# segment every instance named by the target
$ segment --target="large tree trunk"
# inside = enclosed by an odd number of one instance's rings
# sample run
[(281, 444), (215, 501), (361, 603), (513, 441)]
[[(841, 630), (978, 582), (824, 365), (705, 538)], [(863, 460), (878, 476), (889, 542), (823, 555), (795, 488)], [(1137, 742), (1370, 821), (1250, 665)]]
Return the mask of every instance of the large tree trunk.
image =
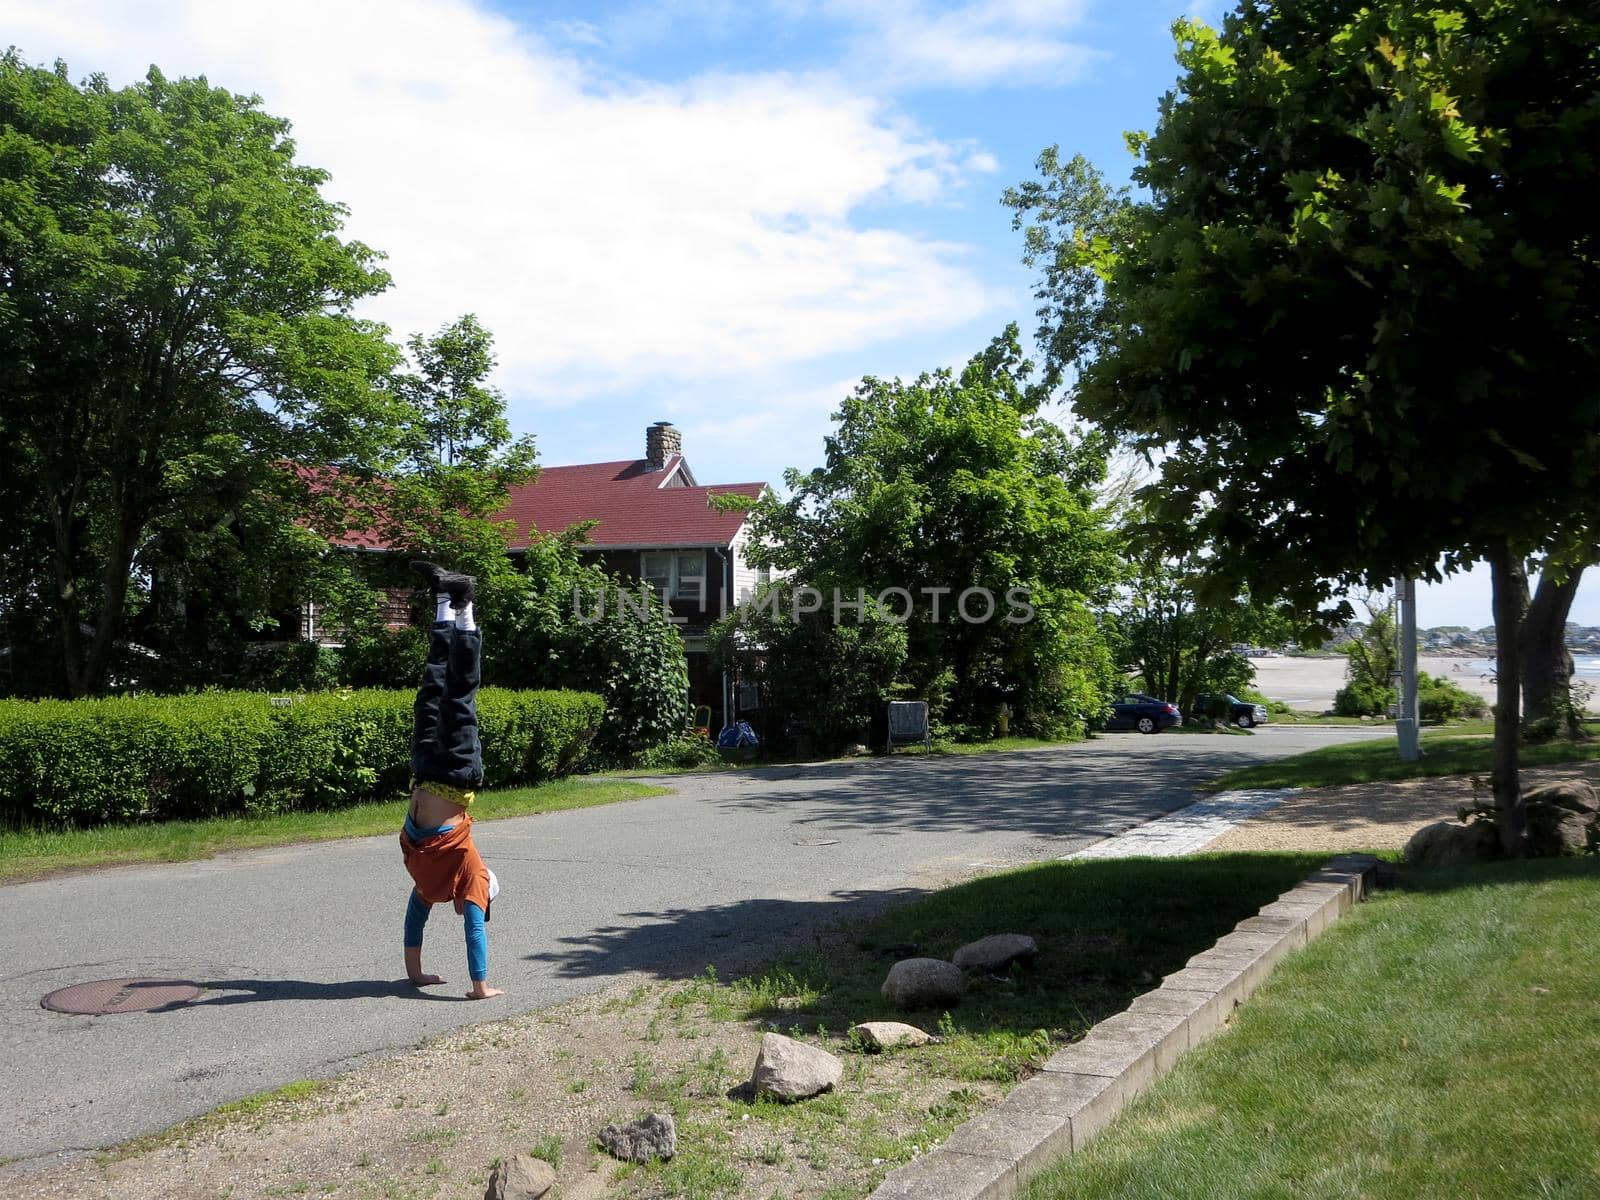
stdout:
[(1523, 851), (1525, 820), (1519, 782), (1520, 686), (1518, 663), (1518, 635), (1527, 604), (1526, 570), (1520, 557), (1504, 546), (1490, 558), (1496, 643), (1497, 699), (1495, 711), (1492, 782), (1501, 847), (1508, 856), (1520, 856)]
[(136, 539), (134, 518), (124, 517), (108, 555), (103, 574), (104, 586), (103, 599), (94, 637), (87, 650), (78, 683), (73, 686), (76, 695), (94, 695), (104, 690), (116, 639), (121, 633)]
[(52, 496), (50, 508), (52, 531), (52, 571), (56, 585), (55, 604), (62, 654), (62, 675), (67, 683), (69, 694), (76, 699), (82, 695), (80, 669), (82, 660), (81, 605), (75, 577), (77, 550), (76, 530), (78, 485), (75, 481), (71, 490), (65, 494)]
[(1523, 620), (1518, 639), (1519, 670), (1525, 722), (1555, 721), (1557, 734), (1570, 734), (1576, 731), (1568, 698), (1574, 669), (1573, 659), (1565, 644), (1565, 627), (1584, 569), (1579, 567), (1572, 570), (1562, 582), (1556, 583), (1547, 571), (1541, 578)]

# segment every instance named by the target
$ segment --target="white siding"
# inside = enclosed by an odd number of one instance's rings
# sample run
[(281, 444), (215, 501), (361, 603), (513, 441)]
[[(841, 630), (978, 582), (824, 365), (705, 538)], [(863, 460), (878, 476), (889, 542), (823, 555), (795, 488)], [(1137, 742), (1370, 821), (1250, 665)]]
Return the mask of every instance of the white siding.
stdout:
[(746, 556), (746, 549), (748, 542), (748, 525), (740, 530), (731, 544), (730, 551), (732, 559), (732, 590), (729, 599), (729, 611), (738, 604), (754, 596), (757, 585), (757, 570), (749, 562)]

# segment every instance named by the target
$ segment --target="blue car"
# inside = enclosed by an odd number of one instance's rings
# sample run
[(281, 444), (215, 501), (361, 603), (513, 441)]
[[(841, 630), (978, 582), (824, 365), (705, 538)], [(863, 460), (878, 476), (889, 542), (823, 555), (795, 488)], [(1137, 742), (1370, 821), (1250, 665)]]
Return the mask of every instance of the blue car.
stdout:
[(1146, 734), (1155, 734), (1166, 728), (1181, 724), (1182, 714), (1175, 705), (1147, 695), (1134, 693), (1125, 695), (1111, 704), (1112, 714), (1105, 727), (1109, 730), (1133, 729)]

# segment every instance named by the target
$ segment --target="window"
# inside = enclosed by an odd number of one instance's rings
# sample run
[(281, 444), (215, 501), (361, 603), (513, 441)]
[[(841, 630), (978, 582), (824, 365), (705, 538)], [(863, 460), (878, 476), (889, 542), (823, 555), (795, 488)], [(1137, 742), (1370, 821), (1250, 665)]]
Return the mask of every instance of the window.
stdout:
[(663, 554), (647, 554), (642, 555), (641, 579), (655, 590), (660, 599), (665, 600), (672, 594), (672, 556)]
[(676, 577), (674, 594), (675, 598), (703, 603), (705, 598), (705, 573), (706, 557), (703, 552), (676, 555)]
[(647, 552), (641, 555), (641, 578), (654, 589), (662, 599), (692, 602), (703, 606), (706, 598), (706, 556), (703, 551), (689, 552)]

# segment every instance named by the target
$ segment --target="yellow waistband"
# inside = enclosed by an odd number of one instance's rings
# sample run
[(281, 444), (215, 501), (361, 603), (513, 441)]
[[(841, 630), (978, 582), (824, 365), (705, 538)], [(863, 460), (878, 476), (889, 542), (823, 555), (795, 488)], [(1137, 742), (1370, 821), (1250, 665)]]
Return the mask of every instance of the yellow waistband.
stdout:
[(424, 789), (445, 800), (463, 807), (471, 807), (475, 798), (475, 791), (461, 788), (446, 783), (431, 781), (415, 781), (412, 787)]

